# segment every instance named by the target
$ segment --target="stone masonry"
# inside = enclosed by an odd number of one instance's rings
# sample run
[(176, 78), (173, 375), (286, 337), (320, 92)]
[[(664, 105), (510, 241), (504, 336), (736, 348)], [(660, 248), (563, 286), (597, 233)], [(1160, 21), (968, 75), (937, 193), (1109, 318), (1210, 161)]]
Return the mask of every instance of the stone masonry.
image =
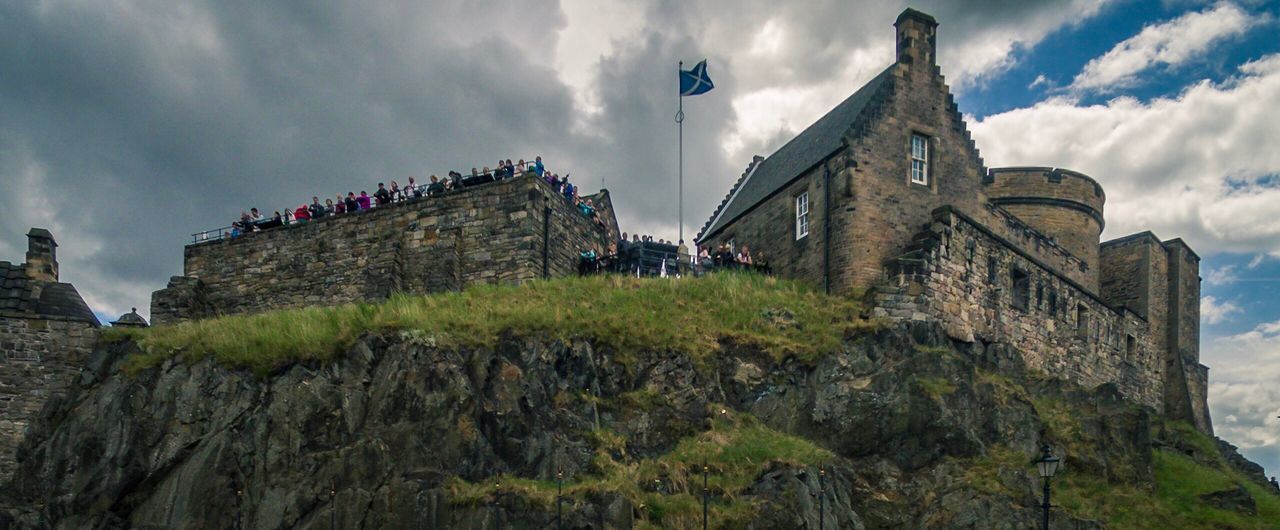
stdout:
[[(755, 157), (697, 237), (700, 246), (749, 246), (757, 261), (767, 261), (778, 274), (807, 281), (830, 292), (865, 297), (879, 314), (890, 318), (941, 321), (958, 339), (1013, 343), (1024, 352), (1031, 366), (1089, 385), (1115, 383), (1131, 400), (1212, 433), (1206, 398), (1207, 368), (1199, 363), (1199, 257), (1180, 240), (1161, 241), (1147, 232), (1101, 244), (1105, 193), (1094, 178), (1068, 169), (1045, 167), (986, 168), (935, 60), (938, 23), (930, 16), (908, 8), (895, 21), (897, 61), (769, 157)], [(808, 232), (796, 228), (807, 219)]]
[(99, 323), (72, 285), (59, 282), (54, 238), (47, 230), (35, 228), (28, 233), (29, 247), (26, 263), (0, 262), (0, 483), (6, 482), (15, 468), (15, 449), (24, 437), (28, 426), (50, 400), (64, 393), (72, 384), (96, 342)]
[(619, 234), (607, 190), (592, 197), (603, 223), (593, 222), (540, 178), (522, 176), (454, 192), (244, 235), (237, 238), (187, 245), (184, 254), (184, 275), (171, 278), (168, 287), (152, 294), (152, 319), (155, 325), (211, 316), (304, 306), (382, 300), (397, 292), (422, 293), (457, 290), (476, 283), (515, 283), (576, 273), (579, 253), (588, 247), (602, 253)]

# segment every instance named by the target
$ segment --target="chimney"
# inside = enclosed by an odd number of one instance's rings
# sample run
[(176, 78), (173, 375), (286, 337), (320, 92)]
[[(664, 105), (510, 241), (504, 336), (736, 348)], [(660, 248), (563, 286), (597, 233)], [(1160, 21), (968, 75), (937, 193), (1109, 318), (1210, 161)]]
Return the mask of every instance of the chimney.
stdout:
[(56, 255), (57, 244), (49, 231), (42, 228), (32, 228), (27, 235), (28, 239), (28, 250), (26, 256), (25, 270), (27, 278), (31, 280), (57, 282), (59, 277)]
[(920, 64), (934, 67), (936, 58), (936, 30), (938, 23), (932, 16), (913, 9), (909, 8), (901, 13), (895, 22), (896, 36), (897, 62), (905, 65)]

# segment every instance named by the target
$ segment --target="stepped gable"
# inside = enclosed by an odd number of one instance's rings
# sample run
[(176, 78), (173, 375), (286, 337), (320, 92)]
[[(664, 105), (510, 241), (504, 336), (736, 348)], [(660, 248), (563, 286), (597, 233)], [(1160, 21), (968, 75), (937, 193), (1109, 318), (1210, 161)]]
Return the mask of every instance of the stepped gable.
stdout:
[(24, 267), (7, 262), (0, 262), (0, 312), (21, 316), (42, 318), (47, 317), (54, 317), (90, 323), (96, 326), (101, 324), (72, 284), (57, 282), (39, 282), (28, 280)]
[(750, 168), (729, 193), (728, 197), (711, 217), (707, 227), (700, 232), (698, 239), (713, 234), (735, 220), (843, 147), (845, 134), (857, 125), (866, 111), (883, 95), (882, 89), (891, 84), (893, 66), (891, 65), (809, 127), (758, 164), (753, 163), (754, 171)]

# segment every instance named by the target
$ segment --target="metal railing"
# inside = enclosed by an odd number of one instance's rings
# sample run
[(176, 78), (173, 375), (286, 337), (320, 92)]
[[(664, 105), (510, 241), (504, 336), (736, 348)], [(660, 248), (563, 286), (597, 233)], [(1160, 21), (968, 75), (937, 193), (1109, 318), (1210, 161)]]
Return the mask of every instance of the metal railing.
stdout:
[[(370, 210), (382, 207), (417, 201), (431, 197), (441, 196), (463, 191), (470, 188), (511, 179), (533, 175), (533, 164), (529, 163), (524, 173), (514, 173), (510, 176), (499, 175), (496, 170), (472, 174), (463, 174), (456, 179), (447, 177), (436, 184), (426, 183), (416, 183), (414, 191), (407, 191), (402, 187), (398, 196), (393, 196), (391, 203), (379, 206), (370, 195)], [(277, 222), (274, 218), (256, 222), (251, 222), (250, 226), (239, 229), (237, 234), (237, 223), (198, 232), (192, 234), (192, 244), (196, 244), (222, 240), (280, 227), (300, 224), (290, 216)], [(360, 212), (345, 212), (341, 214), (333, 213), (325, 216), (329, 217)], [(454, 180), (458, 181), (453, 187), (448, 187), (445, 183)]]
[(660, 277), (692, 275), (697, 277), (710, 272), (726, 270), (752, 271), (768, 275), (772, 275), (772, 268), (767, 264), (745, 264), (730, 260), (717, 260), (713, 258), (696, 259), (692, 256), (679, 254), (677, 246), (650, 242), (644, 242), (633, 245), (627, 252), (601, 256), (581, 255), (579, 261), (579, 275), (611, 273), (624, 274), (640, 277)]

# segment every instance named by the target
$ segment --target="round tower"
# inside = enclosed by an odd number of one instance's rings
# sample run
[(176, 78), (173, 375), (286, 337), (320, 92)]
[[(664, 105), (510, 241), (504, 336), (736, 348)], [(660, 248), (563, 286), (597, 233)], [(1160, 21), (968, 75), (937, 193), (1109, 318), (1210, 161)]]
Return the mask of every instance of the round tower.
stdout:
[(1058, 244), (1088, 265), (1088, 276), (1096, 279), (1098, 274), (1100, 234), (1104, 226), (1103, 209), (1106, 198), (1101, 186), (1089, 176), (1065, 169), (1041, 167), (990, 168), (984, 183), (984, 190), (990, 202), (1000, 206), (1045, 235), (1054, 238)]

